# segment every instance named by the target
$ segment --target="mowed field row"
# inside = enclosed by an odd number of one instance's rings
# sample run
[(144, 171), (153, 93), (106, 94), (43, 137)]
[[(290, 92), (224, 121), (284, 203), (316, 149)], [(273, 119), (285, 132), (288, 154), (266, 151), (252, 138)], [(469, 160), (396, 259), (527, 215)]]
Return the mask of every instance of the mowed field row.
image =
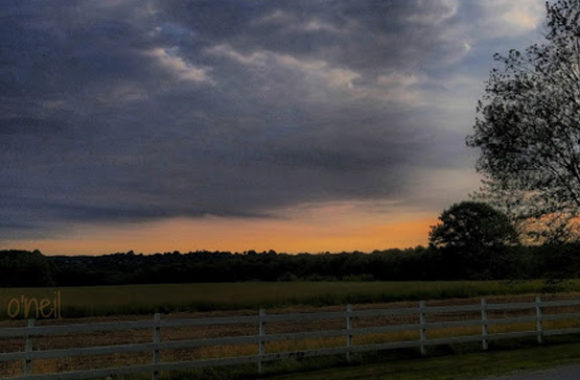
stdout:
[(98, 316), (183, 312), (253, 309), (261, 307), (276, 308), (298, 305), (321, 306), (417, 300), (463, 298), (498, 295), (536, 294), (556, 291), (563, 292), (580, 292), (580, 280), (569, 280), (555, 284), (540, 280), (532, 281), (452, 281), (416, 282), (313, 282), (302, 281), (286, 282), (197, 283), (74, 287), (50, 288), (0, 288), (0, 320), (6, 320), (10, 299), (54, 299), (57, 291), (60, 295), (61, 310), (62, 318), (94, 317)]

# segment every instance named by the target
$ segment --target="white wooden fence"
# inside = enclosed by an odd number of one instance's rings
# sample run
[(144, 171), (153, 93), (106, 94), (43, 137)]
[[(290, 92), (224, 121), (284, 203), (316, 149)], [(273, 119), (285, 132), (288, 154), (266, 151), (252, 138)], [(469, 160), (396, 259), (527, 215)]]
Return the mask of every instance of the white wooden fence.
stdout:
[[(548, 313), (542, 312), (547, 308), (580, 306), (580, 299), (542, 302), (538, 296), (536, 302), (489, 304), (483, 298), (480, 304), (447, 306), (427, 306), (423, 300), (415, 307), (365, 310), (354, 310), (349, 304), (345, 311), (283, 314), (267, 314), (262, 308), (256, 316), (244, 316), (180, 319), (162, 319), (160, 314), (155, 314), (153, 319), (127, 322), (77, 324), (49, 326), (35, 326), (34, 320), (28, 320), (28, 327), (0, 328), (0, 345), (3, 338), (25, 337), (24, 351), (0, 353), (0, 362), (19, 361), (23, 363), (23, 376), (1, 378), (15, 380), (84, 379), (136, 373), (151, 373), (154, 380), (158, 378), (160, 371), (179, 370), (208, 366), (219, 366), (249, 363), (255, 363), (260, 374), (263, 370), (263, 363), (290, 358), (299, 358), (338, 354), (344, 354), (349, 361), (353, 353), (415, 347), (425, 356), (427, 346), (481, 341), (482, 349), (487, 349), (489, 340), (535, 336), (540, 344), (544, 336), (551, 335), (580, 333), (580, 328), (542, 329), (542, 321), (580, 319), (580, 312), (566, 313)], [(34, 350), (34, 338), (38, 336), (64, 336), (94, 332), (119, 331), (131, 329), (151, 329), (154, 337), (150, 343), (127, 344), (46, 350)], [(151, 364), (142, 364), (111, 368), (103, 368), (44, 374), (32, 374), (33, 360), (139, 352), (152, 352)], [(160, 351), (208, 346), (231, 345), (237, 344), (257, 344), (258, 348), (256, 355), (169, 362), (160, 362)], [(256, 324), (257, 335), (166, 341), (161, 340), (161, 328), (196, 327), (198, 326)], [(324, 337), (345, 337), (345, 346), (289, 352), (266, 353), (267, 342), (320, 338)], [(344, 329), (271, 334), (266, 333), (266, 324), (270, 322), (293, 322), (340, 319), (345, 320)], [(353, 336), (413, 330), (419, 332), (419, 340), (391, 341), (382, 343), (358, 345), (353, 344)], [(417, 316), (417, 323), (388, 325), (355, 328), (356, 318), (394, 316)], [(461, 327), (481, 326), (481, 334), (468, 336), (457, 336), (429, 339), (427, 333), (431, 329)], [(511, 324), (520, 322), (535, 322), (535, 330), (490, 334), (487, 329), (489, 325)], [(427, 314), (464, 313), (480, 313), (482, 318), (432, 322), (427, 322)], [(488, 318), (488, 311), (529, 311), (528, 315), (505, 318)]]

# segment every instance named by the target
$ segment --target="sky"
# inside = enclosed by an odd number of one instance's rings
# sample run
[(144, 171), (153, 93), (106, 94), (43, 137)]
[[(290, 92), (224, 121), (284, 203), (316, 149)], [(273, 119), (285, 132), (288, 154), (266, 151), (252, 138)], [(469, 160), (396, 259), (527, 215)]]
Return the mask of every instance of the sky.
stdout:
[(310, 252), (369, 250), (426, 245), (429, 229), (443, 209), (468, 198), (481, 181), (473, 166), (479, 152), (465, 146), (465, 137), (472, 132), (477, 104), (494, 63), (492, 55), (543, 41), (545, 9), (544, 0), (297, 0), (293, 1), (219, 0), (58, 0), (52, 1), (2, 0), (0, 10), (0, 249), (39, 249), (46, 254), (99, 254), (132, 250), (144, 253), (199, 250)]

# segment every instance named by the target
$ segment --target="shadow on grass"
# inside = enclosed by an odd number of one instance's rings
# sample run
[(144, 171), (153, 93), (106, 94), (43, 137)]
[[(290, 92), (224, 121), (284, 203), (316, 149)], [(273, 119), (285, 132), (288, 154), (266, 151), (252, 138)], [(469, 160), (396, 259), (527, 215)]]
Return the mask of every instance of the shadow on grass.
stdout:
[[(263, 375), (257, 375), (257, 364), (207, 368), (162, 373), (159, 380), (245, 380), (252, 379), (275, 380), (292, 380), (307, 379), (312, 380), (369, 378), (390, 380), (415, 379), (470, 379), (487, 376), (499, 375), (515, 371), (542, 369), (565, 364), (580, 363), (580, 334), (548, 338), (541, 346), (536, 343), (535, 338), (526, 338), (504, 341), (490, 342), (488, 352), (482, 352), (480, 343), (455, 344), (429, 347), (427, 357), (422, 357), (417, 349), (402, 349), (356, 354), (352, 355), (350, 363), (346, 361), (344, 355), (338, 355), (310, 358), (283, 360), (265, 364)], [(132, 380), (151, 379), (150, 373), (141, 375), (112, 377), (115, 380)]]

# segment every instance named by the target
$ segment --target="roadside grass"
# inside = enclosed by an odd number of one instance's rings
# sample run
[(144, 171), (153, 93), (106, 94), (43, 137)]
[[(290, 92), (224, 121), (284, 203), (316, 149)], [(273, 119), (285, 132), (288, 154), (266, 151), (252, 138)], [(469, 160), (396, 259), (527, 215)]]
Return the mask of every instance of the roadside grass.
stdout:
[(345, 281), (325, 282), (310, 282), (306, 281), (284, 282), (197, 283), (179, 284), (130, 285), (46, 288), (0, 288), (0, 320), (7, 318), (7, 307), (10, 299), (19, 299), (23, 296), (29, 299), (54, 298), (57, 291), (61, 293), (61, 313), (64, 318), (70, 318), (118, 315), (207, 311), (289, 307), (295, 305), (319, 306), (404, 301), (431, 299), (467, 298), (481, 296), (504, 295), (514, 295), (549, 292), (580, 292), (580, 280), (567, 280), (555, 285), (542, 280), (529, 281), (467, 281), (399, 282), (349, 282)]
[[(472, 379), (545, 369), (561, 365), (580, 364), (580, 335), (553, 337), (540, 346), (531, 338), (497, 342), (491, 342), (488, 352), (482, 352), (479, 344), (461, 344), (430, 347), (427, 357), (422, 357), (415, 349), (405, 349), (353, 355), (351, 362), (347, 363), (344, 357), (339, 355), (266, 363), (264, 375), (256, 374), (256, 364), (214, 368), (207, 368), (184, 371), (166, 372), (161, 374), (160, 380), (246, 380), (251, 379), (274, 380), (348, 380), (367, 379), (382, 380), (449, 380)], [(113, 380), (140, 380), (149, 379), (150, 375), (114, 376)]]
[[(473, 352), (476, 348), (472, 345), (464, 345), (462, 349), (456, 347), (439, 348), (438, 352), (430, 354), (428, 358), (409, 357), (395, 358), (391, 357), (385, 360), (360, 360), (356, 365), (344, 365), (332, 368), (266, 376), (262, 379), (275, 380), (296, 380), (303, 379), (316, 380), (331, 379), (342, 380), (351, 379), (428, 380), (474, 379), (492, 376), (503, 375), (516, 372), (525, 372), (555, 367), (561, 365), (580, 364), (580, 336), (561, 337), (541, 346), (529, 347), (535, 343), (530, 339), (507, 343), (491, 343), (489, 352)], [(177, 377), (168, 377), (172, 380), (185, 379)]]

